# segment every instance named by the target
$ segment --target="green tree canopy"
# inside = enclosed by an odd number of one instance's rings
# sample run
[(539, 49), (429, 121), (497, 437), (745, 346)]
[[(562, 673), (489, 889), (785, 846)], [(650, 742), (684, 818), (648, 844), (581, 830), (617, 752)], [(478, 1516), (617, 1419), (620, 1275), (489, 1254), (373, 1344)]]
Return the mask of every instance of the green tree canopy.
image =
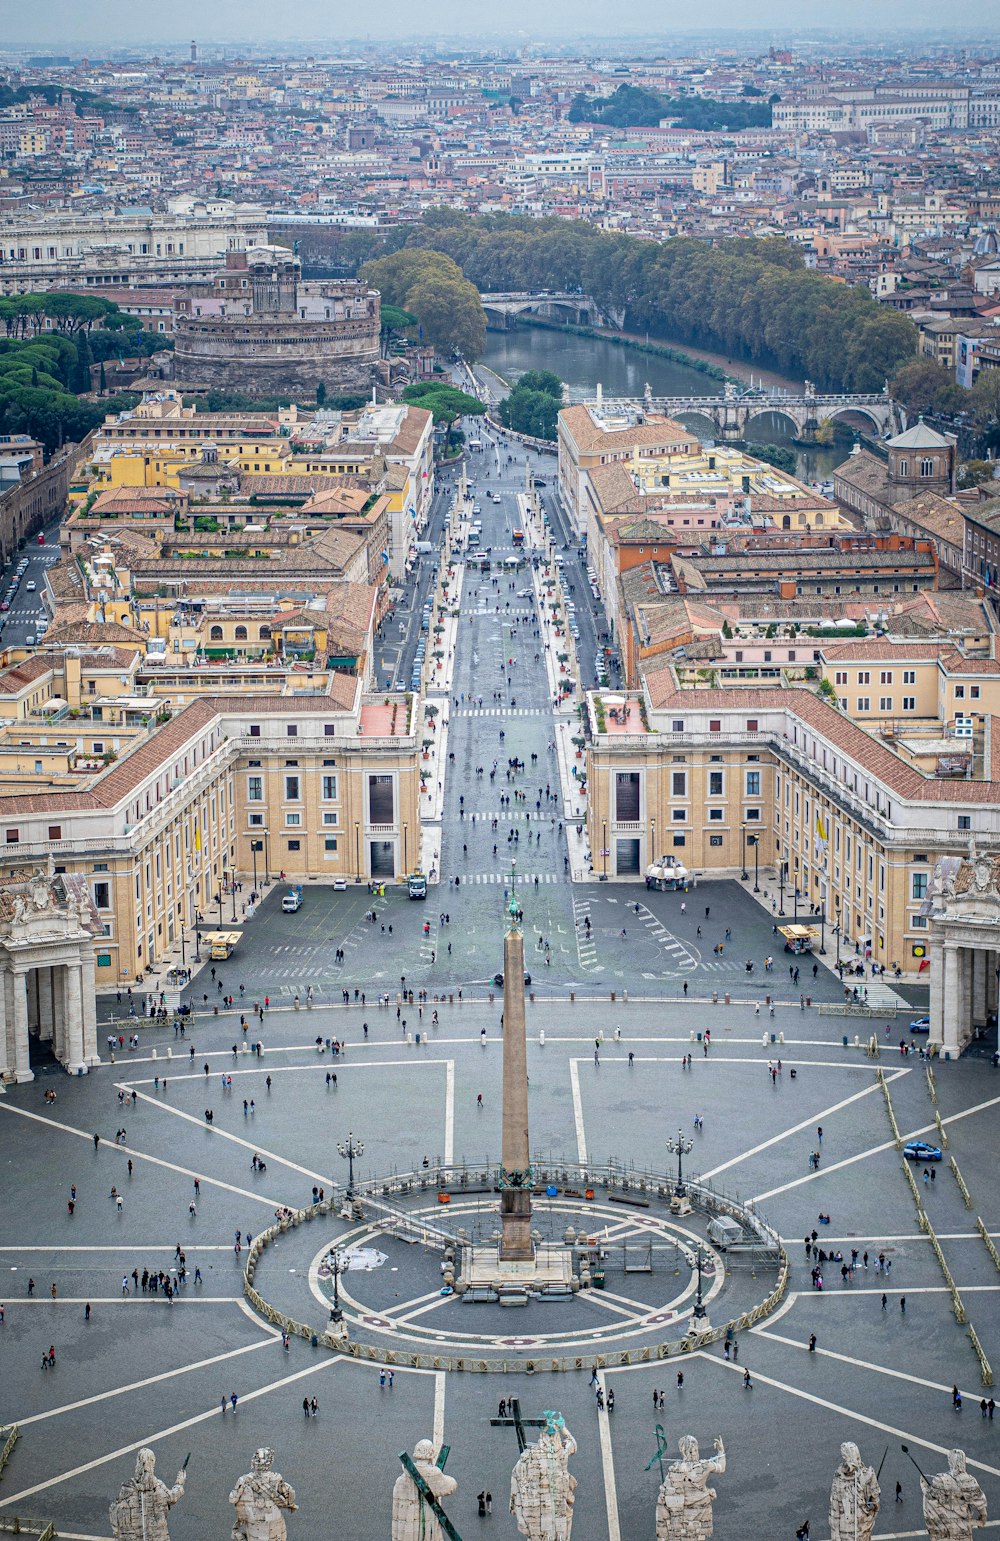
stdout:
[(447, 425), (447, 444), (450, 448), (452, 425), (462, 416), (483, 416), (486, 410), (484, 404), (477, 398), (446, 383), (435, 381), (413, 383), (406, 387), (402, 394), (403, 401), (431, 411), (435, 423)]

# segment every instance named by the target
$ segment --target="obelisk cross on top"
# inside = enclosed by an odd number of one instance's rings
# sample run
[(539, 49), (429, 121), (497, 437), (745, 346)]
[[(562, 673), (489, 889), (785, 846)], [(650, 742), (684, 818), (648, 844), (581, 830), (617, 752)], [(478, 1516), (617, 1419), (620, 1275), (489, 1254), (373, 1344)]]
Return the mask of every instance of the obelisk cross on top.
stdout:
[(529, 1141), (523, 934), (519, 928), (516, 898), (512, 893), (509, 907), (510, 921), (504, 942), (504, 1009), (502, 1139), (499, 1180), (501, 1191), (501, 1229), (500, 1262), (529, 1262), (534, 1255), (531, 1233), (531, 1193), (532, 1179)]

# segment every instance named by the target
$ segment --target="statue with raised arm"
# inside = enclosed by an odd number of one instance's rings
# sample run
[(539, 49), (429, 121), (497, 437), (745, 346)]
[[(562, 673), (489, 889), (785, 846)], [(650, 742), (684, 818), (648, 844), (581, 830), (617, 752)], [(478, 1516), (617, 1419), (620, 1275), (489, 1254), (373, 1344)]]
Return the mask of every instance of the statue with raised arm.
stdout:
[(256, 1450), (252, 1458), (250, 1472), (240, 1477), (228, 1500), (237, 1510), (232, 1531), (232, 1541), (286, 1541), (286, 1526), (282, 1510), (294, 1512), (297, 1508), (294, 1490), (280, 1475), (272, 1470), (273, 1451), (263, 1447)]
[(155, 1456), (151, 1449), (143, 1448), (138, 1451), (134, 1476), (121, 1485), (118, 1497), (110, 1506), (110, 1522), (115, 1541), (169, 1541), (168, 1518), (169, 1510), (183, 1496), (186, 1472), (182, 1469), (178, 1474), (175, 1485), (169, 1488), (154, 1475)]
[[(444, 1541), (444, 1532), (437, 1515), (408, 1471), (404, 1469), (393, 1486), (391, 1541)], [(438, 1502), (457, 1490), (457, 1480), (445, 1474), (437, 1465), (435, 1459), (435, 1446), (432, 1440), (424, 1439), (416, 1444), (412, 1457), (413, 1464), (426, 1487)]]
[(709, 1476), (725, 1473), (726, 1457), (721, 1437), (714, 1440), (715, 1457), (700, 1459), (698, 1441), (688, 1434), (679, 1440), (680, 1458), (670, 1465), (658, 1494), (656, 1513), (656, 1541), (707, 1541), (713, 1534), (713, 1502), (717, 1494), (708, 1484)]
[(979, 1482), (967, 1472), (965, 1451), (953, 1448), (948, 1454), (948, 1471), (928, 1479), (921, 1476), (924, 1518), (930, 1541), (971, 1541), (973, 1528), (986, 1525), (988, 1503)]
[(844, 1442), (841, 1446), (841, 1462), (834, 1476), (830, 1499), (830, 1521), (831, 1541), (870, 1541), (880, 1506), (880, 1487), (873, 1467), (864, 1464), (858, 1446), (852, 1442)]
[(519, 1532), (530, 1541), (570, 1541), (575, 1498), (576, 1480), (569, 1470), (568, 1461), (577, 1452), (577, 1444), (559, 1412), (547, 1411), (542, 1414), (546, 1421), (537, 1442), (524, 1450), (514, 1467), (511, 1483), (510, 1511), (515, 1517)]

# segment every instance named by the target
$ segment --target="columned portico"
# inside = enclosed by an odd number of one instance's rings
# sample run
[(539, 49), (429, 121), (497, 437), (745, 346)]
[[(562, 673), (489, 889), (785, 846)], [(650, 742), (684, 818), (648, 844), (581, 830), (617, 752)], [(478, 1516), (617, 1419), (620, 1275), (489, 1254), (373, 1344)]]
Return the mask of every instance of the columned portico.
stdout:
[(976, 1037), (988, 1031), (996, 1049), (996, 1020), (1000, 958), (1000, 858), (971, 854), (968, 861), (948, 857), (937, 865), (929, 910), (931, 981), (929, 1044), (947, 1057), (956, 1057)]
[(22, 1081), (33, 1080), (32, 1056), (51, 1055), (71, 1073), (82, 1074), (99, 1061), (97, 1046), (94, 939), (99, 924), (83, 880), (49, 872), (0, 884), (0, 1077)]

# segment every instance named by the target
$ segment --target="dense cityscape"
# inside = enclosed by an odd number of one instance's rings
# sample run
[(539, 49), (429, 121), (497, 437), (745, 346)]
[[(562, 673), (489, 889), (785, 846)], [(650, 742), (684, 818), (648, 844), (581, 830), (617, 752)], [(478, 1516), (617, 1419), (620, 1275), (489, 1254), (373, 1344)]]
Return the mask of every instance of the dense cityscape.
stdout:
[(535, 1541), (968, 1540), (1000, 1500), (992, 1389), (1000, 1335), (995, 1156), (1000, 1058), (1000, 45), (969, 14), (949, 33), (850, 38), (799, 26), (691, 37), (285, 41), (119, 37), (0, 42), (0, 1256), (0, 1530), (75, 1541), (286, 1541), (322, 1523), (356, 1541), (460, 1541), (491, 1527)]

